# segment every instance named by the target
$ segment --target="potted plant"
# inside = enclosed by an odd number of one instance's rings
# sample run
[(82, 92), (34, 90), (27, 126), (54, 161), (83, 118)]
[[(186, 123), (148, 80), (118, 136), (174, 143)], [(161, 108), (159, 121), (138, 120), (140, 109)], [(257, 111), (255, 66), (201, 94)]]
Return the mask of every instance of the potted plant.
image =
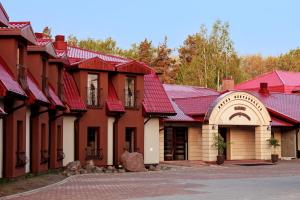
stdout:
[(279, 141), (275, 138), (271, 137), (271, 138), (267, 140), (267, 141), (272, 148), (272, 150), (271, 159), (272, 163), (277, 163), (278, 161), (278, 154), (276, 152), (276, 147), (280, 146)]
[(218, 134), (214, 136), (214, 140), (213, 147), (215, 147), (218, 151), (217, 159), (216, 163), (219, 165), (223, 164), (225, 160), (225, 157), (224, 152), (226, 148), (227, 145), (226, 142), (225, 142), (223, 137), (218, 133)]

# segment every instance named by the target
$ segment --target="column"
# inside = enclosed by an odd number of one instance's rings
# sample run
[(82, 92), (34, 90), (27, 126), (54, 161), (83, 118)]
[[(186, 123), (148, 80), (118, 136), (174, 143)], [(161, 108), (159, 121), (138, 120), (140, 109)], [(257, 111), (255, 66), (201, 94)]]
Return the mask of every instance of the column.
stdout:
[(214, 142), (214, 137), (217, 133), (218, 134), (218, 125), (204, 124), (202, 126), (202, 157), (203, 161), (216, 161), (216, 157), (218, 152), (216, 148), (212, 146)]
[(255, 159), (262, 160), (270, 160), (271, 158), (271, 150), (270, 146), (267, 141), (267, 140), (271, 138), (271, 130), (272, 129), (268, 130), (268, 126), (257, 126), (259, 127), (255, 127)]

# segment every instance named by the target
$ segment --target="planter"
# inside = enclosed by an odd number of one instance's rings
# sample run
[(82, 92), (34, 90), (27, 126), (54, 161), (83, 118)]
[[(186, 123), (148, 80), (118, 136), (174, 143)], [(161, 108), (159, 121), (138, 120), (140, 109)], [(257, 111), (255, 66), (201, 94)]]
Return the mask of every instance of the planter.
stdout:
[(272, 163), (277, 163), (278, 161), (278, 154), (273, 154), (272, 153), (271, 158)]
[(218, 154), (216, 163), (219, 165), (223, 164), (225, 160), (225, 156), (223, 155), (219, 155)]

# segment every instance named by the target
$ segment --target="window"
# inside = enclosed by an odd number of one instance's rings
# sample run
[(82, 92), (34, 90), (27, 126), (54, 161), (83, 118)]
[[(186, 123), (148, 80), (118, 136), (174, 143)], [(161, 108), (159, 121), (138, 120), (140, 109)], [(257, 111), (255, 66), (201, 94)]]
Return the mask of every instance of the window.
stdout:
[(133, 77), (126, 77), (125, 82), (125, 107), (131, 108), (136, 106), (135, 97), (136, 99), (135, 86), (135, 78)]
[(87, 95), (87, 104), (90, 106), (99, 106), (99, 95), (98, 84), (99, 78), (97, 74), (88, 74), (88, 78)]
[(135, 130), (134, 128), (126, 128), (125, 135), (125, 147), (126, 151), (131, 152), (133, 152), (137, 150), (136, 147), (136, 140), (135, 135), (136, 137)]
[(101, 152), (99, 137), (100, 139), (99, 129), (100, 131), (99, 127), (88, 127), (87, 134), (87, 141), (86, 156), (86, 160), (100, 160), (104, 157), (103, 156)]

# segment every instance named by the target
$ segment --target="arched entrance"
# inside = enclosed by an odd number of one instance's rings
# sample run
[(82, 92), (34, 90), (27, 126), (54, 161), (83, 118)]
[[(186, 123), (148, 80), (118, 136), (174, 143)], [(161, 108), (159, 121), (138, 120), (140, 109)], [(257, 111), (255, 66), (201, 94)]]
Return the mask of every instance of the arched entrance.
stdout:
[(218, 132), (223, 135), (224, 139), (231, 143), (230, 144), (227, 150), (227, 158), (232, 160), (249, 159), (259, 159), (261, 160), (270, 159), (270, 148), (266, 140), (271, 137), (271, 128), (270, 124), (271, 120), (269, 113), (263, 104), (254, 96), (246, 92), (229, 92), (222, 95), (213, 102), (208, 111), (205, 117), (205, 123), (202, 127), (202, 143), (203, 161), (212, 161), (216, 160), (217, 150), (212, 146), (214, 137)]

